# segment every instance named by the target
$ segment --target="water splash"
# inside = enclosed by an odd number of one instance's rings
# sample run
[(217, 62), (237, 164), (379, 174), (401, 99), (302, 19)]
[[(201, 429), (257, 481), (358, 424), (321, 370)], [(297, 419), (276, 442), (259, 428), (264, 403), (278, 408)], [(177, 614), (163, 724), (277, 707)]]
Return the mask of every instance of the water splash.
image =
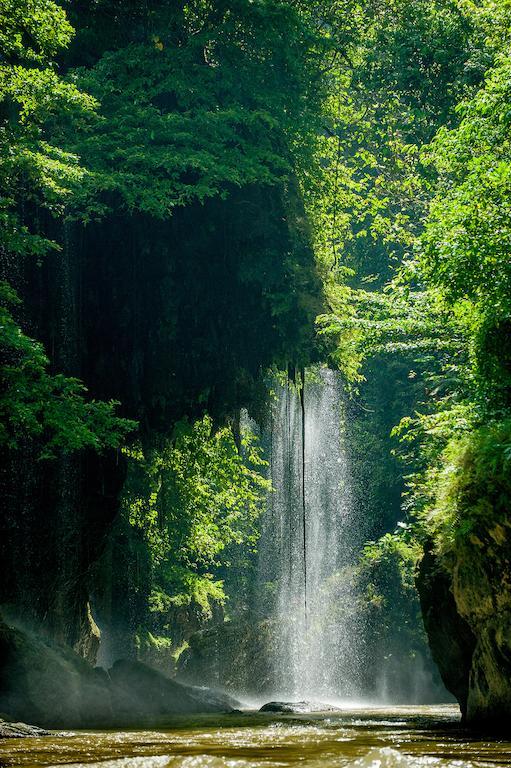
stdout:
[(259, 574), (263, 592), (272, 592), (271, 609), (275, 625), (274, 671), (275, 693), (287, 697), (328, 701), (359, 696), (359, 655), (356, 629), (339, 614), (357, 599), (347, 571), (355, 562), (359, 546), (357, 516), (353, 507), (350, 472), (345, 443), (345, 398), (340, 376), (333, 371), (322, 369), (306, 377), (304, 387), (278, 386), (266, 440), (270, 457), (270, 470), (274, 490), (269, 501), (260, 544)]

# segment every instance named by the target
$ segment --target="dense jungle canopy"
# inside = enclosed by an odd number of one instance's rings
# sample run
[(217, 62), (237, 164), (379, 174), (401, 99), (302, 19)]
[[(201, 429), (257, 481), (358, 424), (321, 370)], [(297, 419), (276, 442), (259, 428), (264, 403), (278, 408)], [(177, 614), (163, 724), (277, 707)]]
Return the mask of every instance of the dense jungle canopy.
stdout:
[[(473, 719), (511, 712), (509, 617), (511, 403), (511, 2), (497, 0), (0, 0), (0, 440), (3, 507), (0, 548), (0, 605), (4, 617), (18, 617), (94, 662), (99, 643), (95, 621), (111, 627), (111, 651), (174, 665), (197, 629), (251, 613), (261, 512), (271, 490), (264, 443), (239, 415), (246, 412), (263, 429), (277, 381), (301, 390), (306, 371), (323, 366), (340, 371), (348, 394), (349, 452), (355, 478), (354, 497), (366, 516), (359, 559), (350, 573), (365, 597), (358, 608), (372, 628), (372, 657), (426, 647), (414, 580), (417, 573), (426, 631), (445, 683)], [(485, 687), (469, 688), (469, 672), (443, 656), (434, 584), (445, 587), (469, 644), (481, 641), (480, 657), (495, 661)]]

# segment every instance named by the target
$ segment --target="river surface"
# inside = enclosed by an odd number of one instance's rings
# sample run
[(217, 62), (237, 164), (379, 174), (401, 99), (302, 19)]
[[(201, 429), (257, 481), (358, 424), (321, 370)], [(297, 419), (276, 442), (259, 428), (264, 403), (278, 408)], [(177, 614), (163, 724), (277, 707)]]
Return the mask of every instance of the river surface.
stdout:
[(105, 768), (282, 768), (297, 766), (308, 768), (462, 768), (500, 766), (511, 766), (511, 740), (497, 740), (471, 734), (460, 728), (457, 708), (451, 706), (425, 707), (385, 707), (343, 710), (339, 712), (300, 715), (242, 714), (180, 718), (157, 730), (97, 731), (69, 733), (38, 738), (0, 741), (0, 766), (101, 766)]

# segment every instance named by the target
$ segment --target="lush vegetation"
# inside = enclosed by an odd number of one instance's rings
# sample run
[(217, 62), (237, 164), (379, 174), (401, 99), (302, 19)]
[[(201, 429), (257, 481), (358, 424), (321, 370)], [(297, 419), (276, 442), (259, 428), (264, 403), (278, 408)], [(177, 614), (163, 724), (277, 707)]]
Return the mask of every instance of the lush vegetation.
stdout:
[[(340, 368), (352, 395), (349, 417), (356, 500), (366, 511), (368, 544), (355, 572), (377, 645), (388, 654), (389, 624), (404, 623), (402, 643), (420, 649), (412, 570), (428, 538), (447, 567), (464, 547), (476, 553), (506, 539), (511, 451), (511, 218), (511, 61), (508, 51), (511, 7), (508, 2), (449, 0), (183, 0), (177, 3), (106, 0), (0, 0), (0, 348), (1, 352), (0, 443), (9, 471), (5, 584), (19, 571), (24, 542), (54, 529), (53, 551), (67, 519), (81, 537), (74, 578), (57, 556), (52, 564), (66, 585), (61, 602), (48, 597), (56, 585), (43, 580), (35, 612), (44, 617), (96, 590), (99, 617), (114, 624), (128, 617), (131, 640), (154, 654), (173, 652), (237, 590), (246, 609), (260, 512), (268, 493), (264, 457), (254, 438), (238, 428), (241, 408), (260, 418), (267, 408), (266, 373), (272, 366), (290, 374), (320, 361)], [(37, 514), (38, 503), (13, 487), (20, 471), (39, 491), (50, 525)], [(81, 583), (99, 559), (102, 587)], [(115, 582), (121, 598), (108, 608), (104, 584)], [(61, 476), (81, 478), (73, 498)]]
[[(98, 450), (119, 447), (123, 440), (135, 427), (135, 422), (117, 417), (114, 412), (115, 402), (98, 402), (85, 399), (86, 388), (78, 379), (58, 374), (52, 374), (48, 372), (49, 361), (41, 345), (22, 333), (7, 305), (0, 307), (0, 322), (2, 330), (2, 351), (3, 363), (1, 372), (2, 394), (0, 401), (0, 443), (10, 449), (21, 449), (26, 441), (40, 439), (39, 458), (44, 459), (54, 458), (58, 451), (71, 452), (89, 447)], [(1, 299), (15, 306), (20, 300), (5, 283), (0, 289)]]
[[(14, 488), (6, 517), (11, 536), (3, 558), (6, 598), (64, 625), (60, 636), (73, 638), (58, 602), (83, 603), (83, 577), (102, 552), (108, 535), (104, 583), (125, 584), (125, 596), (113, 607), (131, 619), (126, 635), (161, 637), (171, 605), (181, 609), (181, 623), (226, 599), (221, 580), (236, 582), (236, 565), (250, 561), (257, 534), (255, 519), (268, 489), (258, 448), (238, 433), (241, 407), (262, 412), (265, 396), (264, 373), (269, 366), (302, 366), (315, 357), (314, 319), (322, 307), (321, 284), (297, 177), (312, 161), (326, 87), (322, 72), (352, 31), (332, 25), (334, 10), (322, 3), (240, 2), (78, 2), (68, 8), (50, 0), (2, 3), (1, 128), (2, 217), (1, 268), (7, 287), (2, 291), (3, 441), (7, 456), (5, 482), (13, 484), (20, 462), (28, 461), (21, 471), (42, 493), (42, 507), (29, 503)], [(43, 531), (41, 508), (47, 512), (44, 533), (57, 562), (23, 591), (15, 553)], [(59, 553), (58, 532), (68, 519), (80, 542)], [(97, 591), (98, 620), (116, 622), (107, 597), (89, 583), (85, 589)], [(34, 455), (56, 459), (49, 469), (30, 462)], [(51, 597), (53, 579), (65, 590), (62, 597)], [(75, 579), (66, 575), (72, 560), (81, 574)], [(125, 443), (122, 457), (108, 451)], [(13, 287), (23, 302), (13, 307)], [(74, 476), (76, 499), (67, 486)], [(34, 602), (32, 590), (47, 592)], [(8, 579), (20, 594), (9, 594)]]
[(182, 422), (175, 424), (173, 436), (147, 458), (140, 447), (129, 450), (132, 460), (124, 492), (122, 519), (128, 529), (139, 533), (150, 571), (145, 615), (140, 617), (141, 626), (150, 627), (157, 637), (172, 636), (174, 629), (181, 638), (182, 629), (175, 629), (176, 615), (190, 613), (203, 623), (211, 619), (213, 610), (224, 604), (226, 596), (220, 568), (229, 570), (229, 580), (237, 581), (235, 598), (239, 600), (246, 557), (256, 547), (258, 535), (257, 521), (271, 487), (262, 474), (265, 464), (253, 435), (244, 430), (239, 448), (229, 427), (214, 431), (210, 417), (206, 416), (192, 425)]
[[(43, 233), (25, 223), (22, 209), (35, 206), (54, 215), (62, 214), (72, 186), (83, 179), (85, 173), (76, 156), (51, 143), (51, 125), (72, 115), (80, 120), (94, 109), (94, 100), (60, 77), (53, 63), (54, 56), (71, 41), (73, 32), (63, 10), (53, 3), (4, 2), (0, 9), (0, 43), (2, 54), (0, 70), (0, 100), (2, 108), (0, 183), (1, 250), (10, 259), (22, 260), (26, 256), (39, 261), (60, 246)], [(49, 362), (41, 346), (22, 332), (11, 311), (20, 301), (7, 283), (1, 283), (1, 305), (2, 392), (0, 399), (1, 426), (0, 443), (12, 448), (19, 447), (23, 440), (44, 436), (41, 457), (52, 456), (56, 449), (75, 450), (88, 446), (97, 449), (120, 446), (124, 435), (135, 425), (114, 416), (114, 403), (88, 402), (84, 399), (85, 387), (75, 378), (51, 374), (48, 370)]]
[[(461, 536), (470, 530), (464, 503), (456, 488), (470, 482), (472, 461), (483, 467), (506, 461), (506, 445), (487, 438), (505, 428), (509, 398), (509, 280), (507, 186), (507, 124), (509, 72), (505, 51), (508, 39), (509, 6), (488, 3), (476, 8), (469, 3), (396, 3), (367, 6), (367, 24), (352, 53), (353, 65), (341, 79), (342, 106), (332, 109), (338, 136), (332, 139), (331, 157), (338, 153), (340, 172), (332, 174), (339, 193), (332, 213), (343, 226), (335, 229), (343, 255), (340, 263), (354, 270), (333, 292), (332, 312), (319, 318), (320, 333), (328, 339), (337, 339), (334, 359), (351, 353), (353, 363), (344, 369), (354, 382), (364, 373), (363, 357), (377, 355), (385, 371), (408, 367), (410, 381), (394, 379), (404, 406), (393, 437), (403, 442), (399, 450), (411, 477), (404, 511), (444, 549), (445, 528), (439, 521), (449, 518)], [(371, 394), (375, 385), (371, 380), (360, 385), (361, 398)], [(493, 504), (486, 504), (489, 525), (497, 511)], [(374, 363), (365, 364), (366, 377), (375, 375)], [(508, 496), (503, 472), (499, 491)]]

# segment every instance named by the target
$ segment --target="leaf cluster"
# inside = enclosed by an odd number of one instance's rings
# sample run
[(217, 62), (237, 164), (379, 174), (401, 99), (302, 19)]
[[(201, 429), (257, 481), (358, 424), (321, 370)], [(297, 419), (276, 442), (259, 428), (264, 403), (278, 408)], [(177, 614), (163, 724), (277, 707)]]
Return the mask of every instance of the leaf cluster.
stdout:
[(228, 566), (235, 547), (254, 548), (258, 537), (257, 521), (270, 487), (263, 472), (266, 465), (254, 436), (245, 430), (242, 436), (241, 451), (237, 448), (231, 428), (214, 429), (210, 417), (206, 416), (193, 424), (183, 421), (176, 424), (172, 438), (146, 455), (141, 449), (130, 451), (129, 475), (124, 494), (124, 508), (130, 524), (143, 532), (152, 563), (153, 594), (160, 594), (159, 598), (151, 603), (153, 611), (193, 600), (201, 606), (209, 605), (209, 599), (219, 599), (222, 595), (220, 581), (214, 581), (213, 574), (221, 566)]
[(78, 379), (50, 373), (48, 359), (41, 344), (22, 333), (6, 304), (15, 304), (18, 298), (4, 282), (0, 288), (0, 444), (10, 449), (22, 449), (28, 440), (37, 441), (40, 459), (50, 459), (61, 453), (90, 448), (97, 451), (119, 447), (135, 426), (134, 422), (118, 417), (115, 412), (118, 403), (88, 400), (86, 388)]

